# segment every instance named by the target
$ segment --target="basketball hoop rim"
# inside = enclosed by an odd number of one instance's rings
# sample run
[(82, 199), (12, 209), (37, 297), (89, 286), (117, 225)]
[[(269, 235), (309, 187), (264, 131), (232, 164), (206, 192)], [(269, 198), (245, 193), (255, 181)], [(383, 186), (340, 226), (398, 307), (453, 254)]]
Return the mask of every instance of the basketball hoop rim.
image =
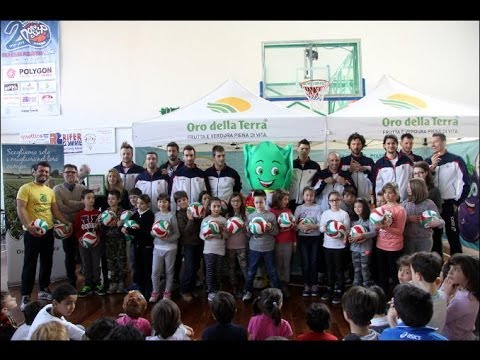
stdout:
[[(322, 90), (328, 87), (330, 83), (329, 81), (322, 79), (309, 79), (299, 82), (299, 84), (303, 90), (306, 87), (317, 87), (321, 90)], [(321, 84), (315, 84), (315, 82), (319, 82)]]

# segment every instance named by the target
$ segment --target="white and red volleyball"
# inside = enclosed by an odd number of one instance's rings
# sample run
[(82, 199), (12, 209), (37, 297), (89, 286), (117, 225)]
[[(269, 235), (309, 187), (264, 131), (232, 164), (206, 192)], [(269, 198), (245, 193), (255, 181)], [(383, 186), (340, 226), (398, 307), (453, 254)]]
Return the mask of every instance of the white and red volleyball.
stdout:
[(102, 212), (100, 216), (100, 221), (106, 226), (116, 225), (117, 217), (115, 213), (109, 210), (105, 210), (107, 211)]
[(432, 210), (424, 210), (421, 215), (420, 224), (424, 227), (426, 227), (427, 224), (434, 220), (439, 218), (439, 214), (436, 211)]
[(210, 235), (217, 235), (221, 232), (219, 223), (215, 221), (211, 220), (202, 223), (201, 227), (201, 231), (204, 237), (206, 237)]
[(333, 238), (338, 239), (344, 239), (346, 235), (346, 229), (345, 225), (341, 222), (336, 220), (331, 220), (327, 222), (326, 227), (326, 231), (327, 235)]
[(277, 221), (280, 228), (285, 228), (283, 229), (289, 228), (293, 226), (295, 221), (294, 217), (291, 213), (285, 212), (283, 212), (278, 215)]
[(153, 225), (151, 231), (152, 236), (163, 237), (168, 236), (170, 232), (171, 226), (169, 222), (165, 220), (157, 220)]
[(204, 214), (204, 208), (202, 204), (198, 202), (194, 202), (189, 205), (188, 209), (191, 213), (194, 218), (199, 218), (203, 216)]
[(267, 224), (266, 220), (261, 217), (255, 217), (250, 221), (249, 225), (249, 229), (252, 234), (256, 235), (260, 235), (264, 233), (265, 233)]
[(41, 219), (36, 219), (30, 224), (33, 226), (37, 229), (37, 231), (43, 235), (48, 231), (48, 224), (45, 220)]
[(314, 219), (310, 217), (306, 217), (302, 219), (301, 219), (299, 223), (305, 225), (310, 224), (314, 224), (316, 223)]
[(89, 232), (85, 232), (82, 237), (81, 240), (82, 245), (86, 248), (91, 248), (97, 241), (97, 236), (95, 232), (93, 232), (87, 231)]
[(234, 216), (230, 218), (229, 218), (226, 223), (226, 230), (228, 233), (235, 234), (239, 233), (244, 227), (245, 225), (244, 221), (240, 217)]
[(380, 225), (384, 222), (386, 213), (383, 208), (379, 207), (372, 210), (369, 217), (370, 222), (376, 225)]
[(125, 223), (126, 221), (130, 220), (130, 219), (133, 214), (133, 212), (129, 210), (126, 210), (122, 212), (120, 216), (120, 220)]
[(140, 225), (134, 220), (126, 220), (123, 226), (126, 228), (139, 229), (140, 227)]
[(350, 232), (350, 236), (361, 235), (363, 235), (367, 233), (367, 229), (362, 225), (355, 225), (351, 227)]
[(54, 231), (54, 237), (57, 239), (62, 240), (66, 238), (70, 232), (70, 226), (61, 222), (57, 220), (55, 220), (54, 224), (54, 228), (53, 233)]

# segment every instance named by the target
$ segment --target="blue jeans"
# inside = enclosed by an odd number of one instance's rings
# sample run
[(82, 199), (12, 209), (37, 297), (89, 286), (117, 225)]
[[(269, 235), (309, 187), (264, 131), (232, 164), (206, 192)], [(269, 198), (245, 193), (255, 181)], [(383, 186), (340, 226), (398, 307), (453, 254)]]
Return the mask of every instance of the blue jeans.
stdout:
[(247, 277), (245, 287), (245, 291), (252, 291), (254, 278), (260, 261), (263, 257), (266, 270), (268, 274), (273, 287), (280, 289), (280, 282), (277, 273), (275, 263), (275, 251), (260, 252), (256, 251), (250, 249), (248, 253), (248, 264)]

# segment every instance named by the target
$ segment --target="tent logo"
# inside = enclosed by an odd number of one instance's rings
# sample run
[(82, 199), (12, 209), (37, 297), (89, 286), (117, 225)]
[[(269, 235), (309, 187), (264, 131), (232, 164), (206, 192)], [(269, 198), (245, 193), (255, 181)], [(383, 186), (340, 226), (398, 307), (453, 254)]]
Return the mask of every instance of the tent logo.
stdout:
[(251, 104), (247, 101), (243, 99), (236, 97), (226, 97), (207, 104), (207, 108), (214, 112), (221, 113), (231, 113), (242, 112), (246, 111), (251, 108)]
[(404, 109), (417, 109), (426, 108), (427, 104), (422, 100), (416, 97), (406, 94), (401, 93), (397, 93), (389, 96), (384, 99), (378, 99), (384, 104), (395, 108)]

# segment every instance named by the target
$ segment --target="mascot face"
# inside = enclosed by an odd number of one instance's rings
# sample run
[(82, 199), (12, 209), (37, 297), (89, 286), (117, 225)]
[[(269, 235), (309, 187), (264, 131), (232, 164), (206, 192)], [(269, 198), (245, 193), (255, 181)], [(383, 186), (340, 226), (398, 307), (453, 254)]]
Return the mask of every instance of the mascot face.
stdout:
[(259, 190), (272, 191), (278, 189), (288, 189), (291, 181), (293, 162), (293, 146), (290, 144), (283, 148), (270, 142), (262, 142), (257, 145), (248, 144), (244, 146), (245, 172), (247, 181), (252, 189)]

